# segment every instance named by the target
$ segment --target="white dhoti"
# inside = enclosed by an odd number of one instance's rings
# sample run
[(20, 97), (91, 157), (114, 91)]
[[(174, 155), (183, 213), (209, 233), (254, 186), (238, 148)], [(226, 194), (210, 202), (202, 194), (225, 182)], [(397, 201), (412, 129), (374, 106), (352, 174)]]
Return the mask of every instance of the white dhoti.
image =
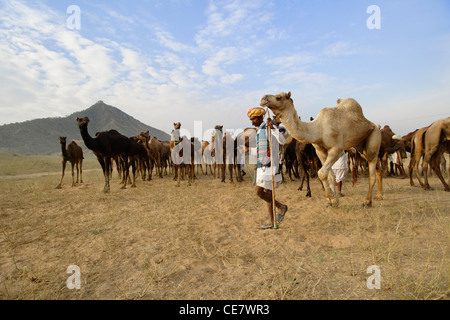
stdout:
[(395, 164), (399, 164), (397, 152), (393, 152), (393, 153), (388, 154), (388, 158), (391, 162)]
[(332, 167), (332, 169), (336, 179), (336, 183), (338, 183), (344, 181), (346, 177), (348, 170), (348, 156), (346, 152), (344, 152), (344, 154), (336, 161)]
[[(256, 178), (256, 185), (263, 188), (270, 190), (272, 190), (272, 168), (270, 167), (262, 167), (257, 169)], [(274, 174), (274, 185), (276, 189), (280, 184), (282, 180), (282, 178), (281, 173), (277, 173), (279, 174)], [(274, 172), (275, 173), (278, 171), (278, 168), (273, 168)]]

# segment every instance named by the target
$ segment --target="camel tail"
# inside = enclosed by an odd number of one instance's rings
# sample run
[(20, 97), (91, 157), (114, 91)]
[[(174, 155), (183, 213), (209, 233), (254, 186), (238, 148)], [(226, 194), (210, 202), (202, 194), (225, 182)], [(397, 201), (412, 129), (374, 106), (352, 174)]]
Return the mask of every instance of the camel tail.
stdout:
[(353, 165), (352, 176), (353, 180), (352, 182), (352, 186), (353, 188), (356, 183), (357, 181), (357, 173), (355, 169), (356, 169), (355, 166), (356, 165)]

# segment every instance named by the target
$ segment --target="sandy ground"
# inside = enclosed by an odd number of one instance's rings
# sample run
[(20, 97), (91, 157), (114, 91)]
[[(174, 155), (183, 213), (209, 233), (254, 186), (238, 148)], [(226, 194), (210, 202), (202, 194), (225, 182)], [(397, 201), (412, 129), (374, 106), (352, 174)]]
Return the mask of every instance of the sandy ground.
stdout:
[[(444, 191), (441, 183), (433, 176), (429, 182), (435, 189), (431, 191), (409, 186), (409, 181), (398, 178), (384, 178), (384, 201), (375, 201), (372, 208), (361, 207), (367, 191), (367, 178), (362, 174), (354, 188), (347, 177), (339, 208), (328, 207), (318, 180), (311, 181), (312, 198), (305, 198), (306, 191), (297, 191), (300, 181), (287, 181), (277, 189), (277, 199), (289, 205), (289, 211), (277, 230), (261, 230), (256, 226), (268, 220), (265, 204), (257, 198), (249, 174), (244, 182), (222, 183), (217, 179), (200, 174), (190, 188), (184, 180), (178, 189), (171, 177), (155, 178), (151, 181), (137, 180), (137, 188), (120, 189), (119, 179), (114, 177), (110, 194), (102, 194), (103, 182), (101, 172), (93, 170), (84, 173), (84, 183), (70, 188), (70, 178), (67, 174), (61, 190), (55, 189), (60, 177), (47, 174), (0, 179), (0, 299), (184, 299), (188, 300), (221, 299), (449, 299), (450, 193)], [(80, 268), (80, 289), (69, 290), (67, 268), (73, 264)], [(373, 264), (380, 268), (381, 289), (369, 289), (367, 283), (371, 274), (366, 271)]]

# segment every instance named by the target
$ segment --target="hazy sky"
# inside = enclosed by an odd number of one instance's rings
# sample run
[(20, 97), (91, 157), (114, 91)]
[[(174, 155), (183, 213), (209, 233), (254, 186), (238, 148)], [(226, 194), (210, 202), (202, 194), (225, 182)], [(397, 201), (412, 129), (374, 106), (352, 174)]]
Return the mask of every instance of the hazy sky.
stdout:
[[(378, 0), (272, 0), (231, 1), (198, 0), (69, 1), (0, 1), (0, 125), (39, 118), (64, 116), (89, 107), (99, 100), (117, 107), (146, 124), (170, 133), (174, 122), (181, 122), (183, 127), (193, 133), (194, 121), (201, 121), (204, 131), (219, 124), (230, 130), (252, 126), (245, 113), (248, 109), (258, 105), (263, 95), (291, 91), (295, 106), (302, 119), (307, 121), (324, 107), (334, 106), (338, 98), (353, 97), (360, 103), (368, 119), (382, 126), (389, 124), (394, 132), (402, 135), (450, 115), (450, 1)], [(380, 12), (368, 10), (371, 5), (376, 5)]]

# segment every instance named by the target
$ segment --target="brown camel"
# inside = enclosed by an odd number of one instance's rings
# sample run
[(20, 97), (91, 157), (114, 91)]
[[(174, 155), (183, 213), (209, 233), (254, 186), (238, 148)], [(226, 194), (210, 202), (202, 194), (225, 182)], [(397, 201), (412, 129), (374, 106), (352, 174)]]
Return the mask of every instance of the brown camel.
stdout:
[(428, 170), (428, 164), (430, 164), (433, 170), (441, 181), (444, 186), (444, 191), (450, 191), (449, 186), (443, 177), (440, 168), (440, 163), (442, 155), (447, 149), (447, 144), (450, 139), (450, 117), (449, 117), (435, 121), (426, 131), (424, 139), (424, 156), (422, 164), (424, 179), (424, 189), (432, 189), (429, 185), (427, 176)]
[(364, 117), (361, 106), (353, 98), (338, 99), (335, 107), (322, 109), (314, 120), (310, 122), (302, 122), (299, 118), (289, 92), (275, 95), (265, 95), (262, 99), (260, 105), (269, 108), (280, 120), (294, 138), (304, 143), (312, 143), (323, 166), (317, 173), (324, 187), (326, 196), (330, 205), (338, 205), (335, 189), (335, 178), (331, 168), (345, 150), (355, 147), (369, 163), (369, 190), (363, 206), (372, 206), (372, 189), (377, 180), (378, 188), (377, 199), (382, 199), (382, 181), (381, 166), (378, 156), (381, 143), (381, 134), (378, 127)]
[(295, 178), (300, 178), (298, 167), (299, 169), (299, 167), (297, 159), (296, 150), (296, 146), (298, 141), (290, 136), (292, 135), (289, 135), (285, 136), (286, 143), (283, 145), (284, 151), (284, 159), (285, 169), (288, 174), (290, 181), (294, 181), (296, 180), (292, 177), (292, 173), (293, 174)]
[(121, 134), (115, 130), (111, 130), (98, 133), (96, 137), (92, 138), (89, 134), (87, 128), (89, 121), (88, 117), (80, 118), (76, 118), (82, 138), (87, 148), (93, 151), (96, 156), (102, 168), (105, 180), (104, 193), (110, 193), (110, 169), (112, 156), (121, 156), (124, 163), (124, 183), (121, 189), (125, 189), (129, 174), (128, 159), (131, 144), (129, 138)]
[(82, 163), (84, 158), (82, 148), (77, 145), (75, 141), (72, 141), (66, 148), (66, 137), (59, 137), (59, 141), (61, 145), (62, 155), (62, 174), (60, 182), (56, 188), (61, 189), (62, 182), (65, 174), (66, 163), (68, 160), (71, 164), (72, 170), (72, 187), (76, 186), (75, 185), (74, 174), (74, 166), (76, 166), (77, 174), (77, 178), (76, 183), (79, 183), (79, 175), (80, 177), (80, 183), (83, 183), (82, 176)]
[(168, 169), (167, 169), (169, 166), (169, 171), (172, 166), (171, 159), (170, 146), (170, 142), (168, 141), (160, 141), (161, 143), (161, 169), (164, 168), (164, 174), (167, 175), (168, 175)]
[(130, 142), (129, 155), (128, 153), (129, 158), (128, 165), (132, 167), (133, 180), (131, 184), (132, 188), (136, 187), (136, 170), (140, 170), (143, 181), (145, 181), (146, 175), (146, 171), (149, 171), (149, 160), (147, 152), (145, 147), (141, 140), (136, 136), (129, 138)]
[(149, 180), (153, 179), (152, 178), (153, 167), (155, 167), (157, 175), (162, 179), (161, 157), (161, 153), (163, 148), (163, 144), (155, 137), (150, 137), (149, 130), (142, 132), (137, 136), (143, 138), (142, 140), (144, 144), (148, 154), (150, 163), (149, 172)]
[(302, 179), (301, 184), (297, 190), (302, 190), (305, 179), (307, 184), (307, 190), (306, 197), (311, 197), (310, 176), (314, 178), (317, 174), (319, 169), (320, 169), (321, 165), (320, 161), (312, 144), (307, 144), (297, 141), (295, 148), (295, 152), (298, 163), (302, 170)]
[(412, 144), (412, 140), (414, 136), (414, 135), (419, 129), (414, 130), (416, 131), (411, 132), (404, 136), (402, 136), (402, 140), (403, 140), (405, 145), (405, 149), (407, 152), (411, 153)]
[(380, 153), (383, 170), (383, 177), (394, 175), (393, 168), (389, 171), (388, 164), (388, 158), (391, 153), (396, 153), (397, 157), (397, 163), (394, 163), (396, 169), (399, 169), (403, 179), (405, 179), (406, 175), (404, 171), (402, 161), (402, 157), (406, 157), (405, 144), (403, 140), (397, 140), (393, 139), (395, 134), (388, 125), (385, 125), (383, 129), (380, 130), (381, 134), (381, 144)]
[[(178, 122), (174, 124), (174, 129), (172, 133), (170, 144), (171, 157), (174, 168), (174, 180), (178, 180), (177, 181), (176, 187), (180, 187), (180, 183), (183, 169), (187, 170), (188, 178), (188, 186), (190, 186), (194, 179), (194, 165), (192, 148), (193, 144), (186, 136), (180, 137), (180, 132), (181, 124), (182, 123)], [(190, 156), (183, 151), (190, 151)]]

